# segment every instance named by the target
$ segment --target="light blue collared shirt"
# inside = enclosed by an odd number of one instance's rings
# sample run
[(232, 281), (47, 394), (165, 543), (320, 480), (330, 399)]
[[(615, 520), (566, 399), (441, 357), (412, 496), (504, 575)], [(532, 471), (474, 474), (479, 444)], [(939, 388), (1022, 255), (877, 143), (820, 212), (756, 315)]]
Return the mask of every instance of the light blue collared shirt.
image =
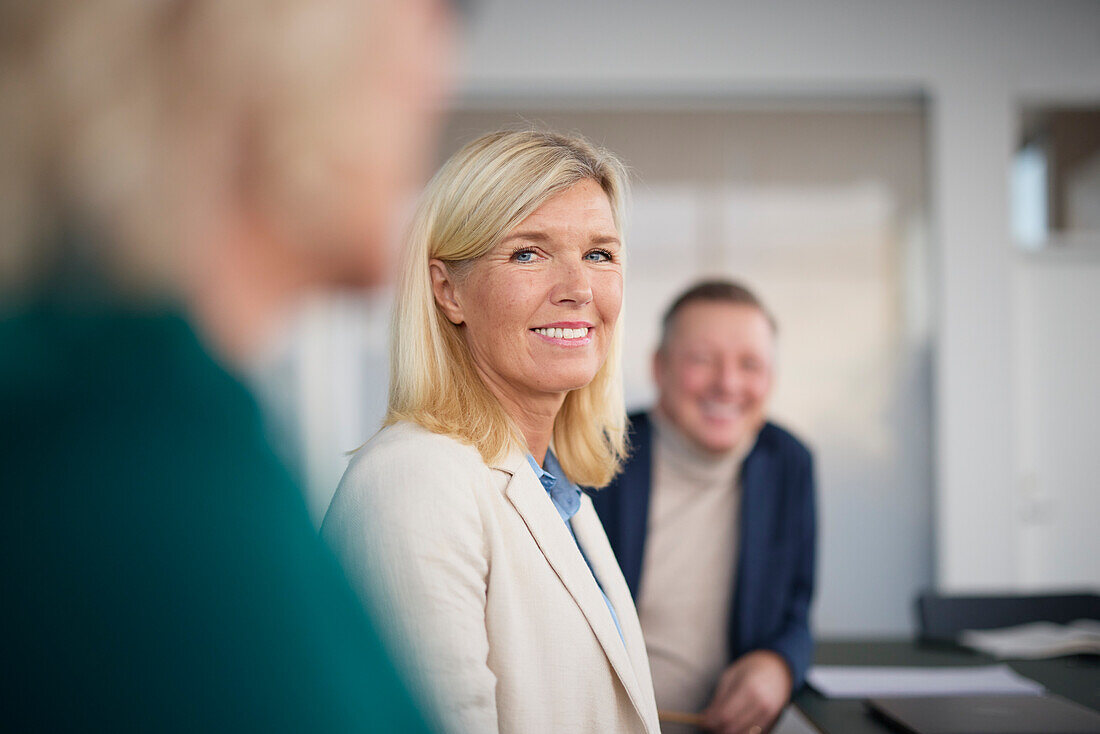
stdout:
[(544, 460), (545, 469), (539, 466), (531, 453), (527, 455), (528, 461), (569, 531), (591, 572), (603, 597), (621, 640), (623, 636), (618, 617), (595, 572), (579, 544), (571, 526), (571, 519), (581, 507), (581, 489), (566, 477), (552, 451), (548, 450)]

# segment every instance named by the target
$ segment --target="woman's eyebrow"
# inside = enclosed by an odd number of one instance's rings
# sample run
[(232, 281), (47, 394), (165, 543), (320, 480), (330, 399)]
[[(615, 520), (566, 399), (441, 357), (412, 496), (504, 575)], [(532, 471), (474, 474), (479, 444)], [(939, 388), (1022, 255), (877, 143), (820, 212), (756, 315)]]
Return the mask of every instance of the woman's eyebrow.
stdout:
[(521, 231), (513, 232), (500, 241), (503, 243), (516, 239), (521, 239), (539, 242), (549, 241), (550, 237), (546, 232), (535, 230), (529, 231)]
[[(546, 242), (551, 240), (551, 236), (544, 231), (536, 230), (531, 230), (527, 231), (517, 231), (510, 234), (503, 239), (501, 243), (506, 243), (512, 240), (521, 239), (536, 242)], [(621, 238), (616, 234), (598, 234), (591, 237), (589, 241), (590, 244), (613, 244), (617, 245), (621, 244)]]

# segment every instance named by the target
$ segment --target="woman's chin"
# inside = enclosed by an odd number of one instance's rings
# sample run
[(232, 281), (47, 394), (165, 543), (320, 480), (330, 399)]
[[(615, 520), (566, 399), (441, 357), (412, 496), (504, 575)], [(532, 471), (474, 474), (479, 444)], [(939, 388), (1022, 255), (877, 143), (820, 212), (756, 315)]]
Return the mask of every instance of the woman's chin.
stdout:
[(550, 377), (541, 381), (541, 385), (542, 391), (550, 393), (565, 394), (584, 387), (591, 383), (595, 376), (594, 372), (593, 374), (575, 375), (566, 375)]

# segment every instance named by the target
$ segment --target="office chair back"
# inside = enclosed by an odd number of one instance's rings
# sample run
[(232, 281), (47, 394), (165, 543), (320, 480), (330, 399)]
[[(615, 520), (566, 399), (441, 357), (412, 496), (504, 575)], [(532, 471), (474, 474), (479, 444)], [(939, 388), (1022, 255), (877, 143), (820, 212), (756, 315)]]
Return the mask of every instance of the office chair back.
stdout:
[(918, 632), (920, 640), (926, 642), (954, 642), (961, 631), (969, 629), (992, 629), (1042, 621), (1064, 624), (1077, 619), (1100, 619), (1100, 594), (1088, 593), (1033, 595), (1020, 594), (1008, 595), (942, 596), (929, 591), (920, 595), (917, 600)]

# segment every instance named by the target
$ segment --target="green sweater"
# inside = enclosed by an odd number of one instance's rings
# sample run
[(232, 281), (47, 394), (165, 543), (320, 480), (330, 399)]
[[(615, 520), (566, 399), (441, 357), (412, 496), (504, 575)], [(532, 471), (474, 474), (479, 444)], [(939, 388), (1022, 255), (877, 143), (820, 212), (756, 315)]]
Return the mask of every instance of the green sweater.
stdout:
[(0, 319), (0, 488), (3, 498), (0, 539), (4, 620), (0, 633), (4, 726), (16, 730), (348, 732), (424, 732), (426, 727), (353, 592), (311, 526), (299, 489), (267, 445), (257, 408), (247, 391), (207, 354), (185, 321), (178, 316), (108, 309), (68, 309), (54, 303)]

